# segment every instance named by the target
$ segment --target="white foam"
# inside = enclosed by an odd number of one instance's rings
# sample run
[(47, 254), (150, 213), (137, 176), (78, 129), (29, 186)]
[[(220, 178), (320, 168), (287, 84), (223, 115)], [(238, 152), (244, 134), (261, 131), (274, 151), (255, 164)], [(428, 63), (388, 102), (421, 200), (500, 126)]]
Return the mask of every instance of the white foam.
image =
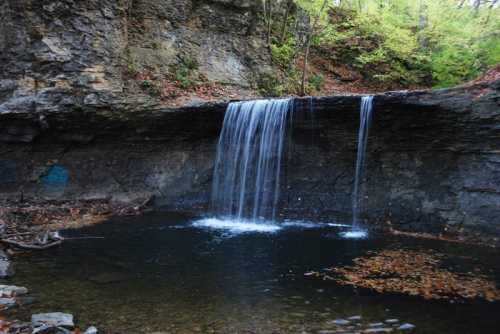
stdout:
[(368, 237), (368, 232), (363, 230), (350, 230), (352, 231), (348, 231), (340, 233), (341, 237), (348, 239), (364, 239)]
[(205, 218), (192, 223), (192, 226), (202, 228), (207, 228), (220, 230), (224, 230), (234, 234), (247, 233), (275, 233), (283, 228), (273, 223), (259, 222), (250, 221), (242, 220), (220, 219), (214, 218)]
[[(274, 222), (262, 220), (253, 220), (226, 218), (215, 218), (205, 218), (192, 222), (190, 226), (198, 228), (217, 230), (226, 232), (230, 235), (235, 235), (245, 233), (275, 233), (286, 230), (297, 229), (310, 229), (339, 228), (351, 227), (350, 225), (334, 223), (316, 223), (307, 221), (293, 220), (286, 220), (283, 222)], [(354, 239), (367, 237), (367, 232), (360, 230), (350, 231), (341, 233), (344, 238)]]
[(293, 227), (298, 228), (321, 228), (323, 224), (307, 222), (303, 221), (295, 221), (287, 220), (280, 224), (280, 225), (284, 227), (288, 227), (293, 228)]
[(327, 223), (326, 225), (330, 227), (351, 227), (351, 225), (336, 223)]

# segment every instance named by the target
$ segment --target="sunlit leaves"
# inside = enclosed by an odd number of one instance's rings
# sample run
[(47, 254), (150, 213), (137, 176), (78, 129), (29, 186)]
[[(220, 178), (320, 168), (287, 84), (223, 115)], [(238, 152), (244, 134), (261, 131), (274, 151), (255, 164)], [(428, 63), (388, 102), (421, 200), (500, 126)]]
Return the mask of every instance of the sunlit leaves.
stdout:
[(494, 280), (481, 273), (480, 268), (476, 268), (472, 271), (458, 272), (446, 268), (443, 264), (446, 255), (437, 253), (402, 250), (384, 250), (379, 252), (371, 252), (366, 256), (354, 259), (354, 265), (329, 269), (323, 272), (311, 272), (304, 275), (311, 277), (317, 277), (327, 280), (333, 280), (340, 284), (366, 288), (382, 293), (387, 292), (408, 294), (414, 296), (420, 296), (426, 299), (460, 299), (481, 298), (490, 301), (500, 301), (500, 292)]

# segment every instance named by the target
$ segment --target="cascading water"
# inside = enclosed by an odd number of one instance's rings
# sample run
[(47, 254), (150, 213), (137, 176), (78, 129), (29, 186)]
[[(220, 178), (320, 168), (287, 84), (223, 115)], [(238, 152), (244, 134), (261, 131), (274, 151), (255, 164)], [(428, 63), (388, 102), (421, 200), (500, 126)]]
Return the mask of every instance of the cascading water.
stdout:
[(276, 100), (260, 100), (244, 102), (231, 103), (227, 109), (221, 134), (219, 140), (215, 165), (212, 193), (212, 211), (218, 218), (244, 220), (275, 220), (279, 196), (282, 156), (286, 131), (287, 119), (292, 103), (292, 99), (278, 99)]
[(357, 231), (359, 228), (359, 209), (361, 202), (360, 195), (362, 195), (361, 187), (365, 169), (366, 150), (373, 109), (373, 96), (364, 96), (361, 101), (360, 118), (360, 124), (358, 134), (358, 145), (356, 167), (355, 173), (354, 188), (352, 195), (352, 225), (353, 231)]

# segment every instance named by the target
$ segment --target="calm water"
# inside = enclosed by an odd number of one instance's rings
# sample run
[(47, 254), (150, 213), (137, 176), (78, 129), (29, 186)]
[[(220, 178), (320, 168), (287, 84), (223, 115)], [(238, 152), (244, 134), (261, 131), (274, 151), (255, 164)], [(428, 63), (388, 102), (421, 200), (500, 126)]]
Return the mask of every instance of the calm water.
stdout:
[[(420, 298), (397, 295), (382, 295), (303, 277), (304, 272), (334, 265), (349, 264), (354, 257), (362, 255), (367, 251), (387, 248), (434, 249), (457, 256), (455, 265), (483, 265), (499, 278), (498, 251), (433, 242), (373, 236), (364, 240), (345, 240), (338, 237), (342, 229), (337, 227), (309, 228), (309, 226), (290, 226), (274, 233), (232, 233), (225, 230), (211, 230), (190, 225), (196, 218), (178, 214), (157, 213), (144, 216), (113, 219), (107, 223), (79, 230), (64, 232), (66, 236), (102, 236), (106, 239), (69, 240), (58, 249), (17, 258), (17, 274), (11, 283), (27, 286), (38, 301), (16, 315), (27, 319), (32, 312), (65, 311), (74, 314), (80, 327), (92, 324), (109, 333), (152, 333), (158, 331), (169, 333), (317, 333), (334, 327), (327, 322), (337, 318), (362, 315), (365, 322), (374, 322), (394, 318), (417, 325), (416, 333), (499, 333), (500, 304), (477, 301), (451, 304), (444, 301), (426, 301)], [(472, 257), (472, 263), (461, 263), (463, 256)]]

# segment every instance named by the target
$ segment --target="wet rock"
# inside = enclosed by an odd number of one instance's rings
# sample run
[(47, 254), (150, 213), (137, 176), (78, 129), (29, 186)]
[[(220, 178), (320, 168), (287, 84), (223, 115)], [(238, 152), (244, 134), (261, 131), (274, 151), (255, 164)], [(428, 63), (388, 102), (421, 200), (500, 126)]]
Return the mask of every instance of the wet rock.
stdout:
[(16, 305), (16, 300), (13, 298), (0, 298), (0, 309), (7, 309), (12, 307)]
[(43, 325), (33, 329), (33, 333), (32, 331), (31, 334), (75, 334), (70, 330), (66, 329), (62, 327), (56, 327), (48, 325)]
[(57, 312), (52, 312), (54, 313), (32, 314), (31, 320), (33, 327), (49, 326), (54, 327), (59, 327), (74, 328), (73, 315), (65, 313)]
[(5, 278), (13, 276), (15, 273), (14, 268), (12, 264), (9, 260), (7, 254), (2, 250), (0, 250), (0, 278)]
[(320, 330), (316, 333), (321, 334), (331, 334), (338, 333), (338, 331), (334, 330)]
[(333, 322), (334, 324), (343, 326), (344, 325), (349, 325), (350, 323), (350, 321), (345, 319), (337, 319), (333, 320)]
[(24, 322), (14, 321), (14, 322), (10, 324), (9, 329), (10, 330), (9, 333), (29, 333), (31, 330), (31, 324), (28, 322)]
[(403, 324), (396, 329), (401, 330), (411, 330), (415, 328), (416, 326), (412, 324), (408, 323), (405, 323)]
[(358, 321), (362, 319), (362, 316), (358, 315), (354, 316), (352, 316), (348, 318), (347, 319), (351, 321)]
[(397, 319), (388, 319), (384, 321), (387, 323), (392, 324), (398, 323), (400, 321)]
[(376, 323), (371, 323), (367, 326), (372, 327), (382, 327), (384, 324), (382, 322), (378, 322)]
[(11, 285), (0, 285), (0, 296), (5, 297), (11, 297), (23, 295), (28, 293), (28, 289), (24, 287), (20, 287)]
[(363, 333), (389, 333), (393, 331), (393, 329), (391, 328), (371, 328), (363, 331)]
[(98, 331), (96, 327), (92, 326), (88, 328), (84, 333), (85, 334), (98, 334)]

